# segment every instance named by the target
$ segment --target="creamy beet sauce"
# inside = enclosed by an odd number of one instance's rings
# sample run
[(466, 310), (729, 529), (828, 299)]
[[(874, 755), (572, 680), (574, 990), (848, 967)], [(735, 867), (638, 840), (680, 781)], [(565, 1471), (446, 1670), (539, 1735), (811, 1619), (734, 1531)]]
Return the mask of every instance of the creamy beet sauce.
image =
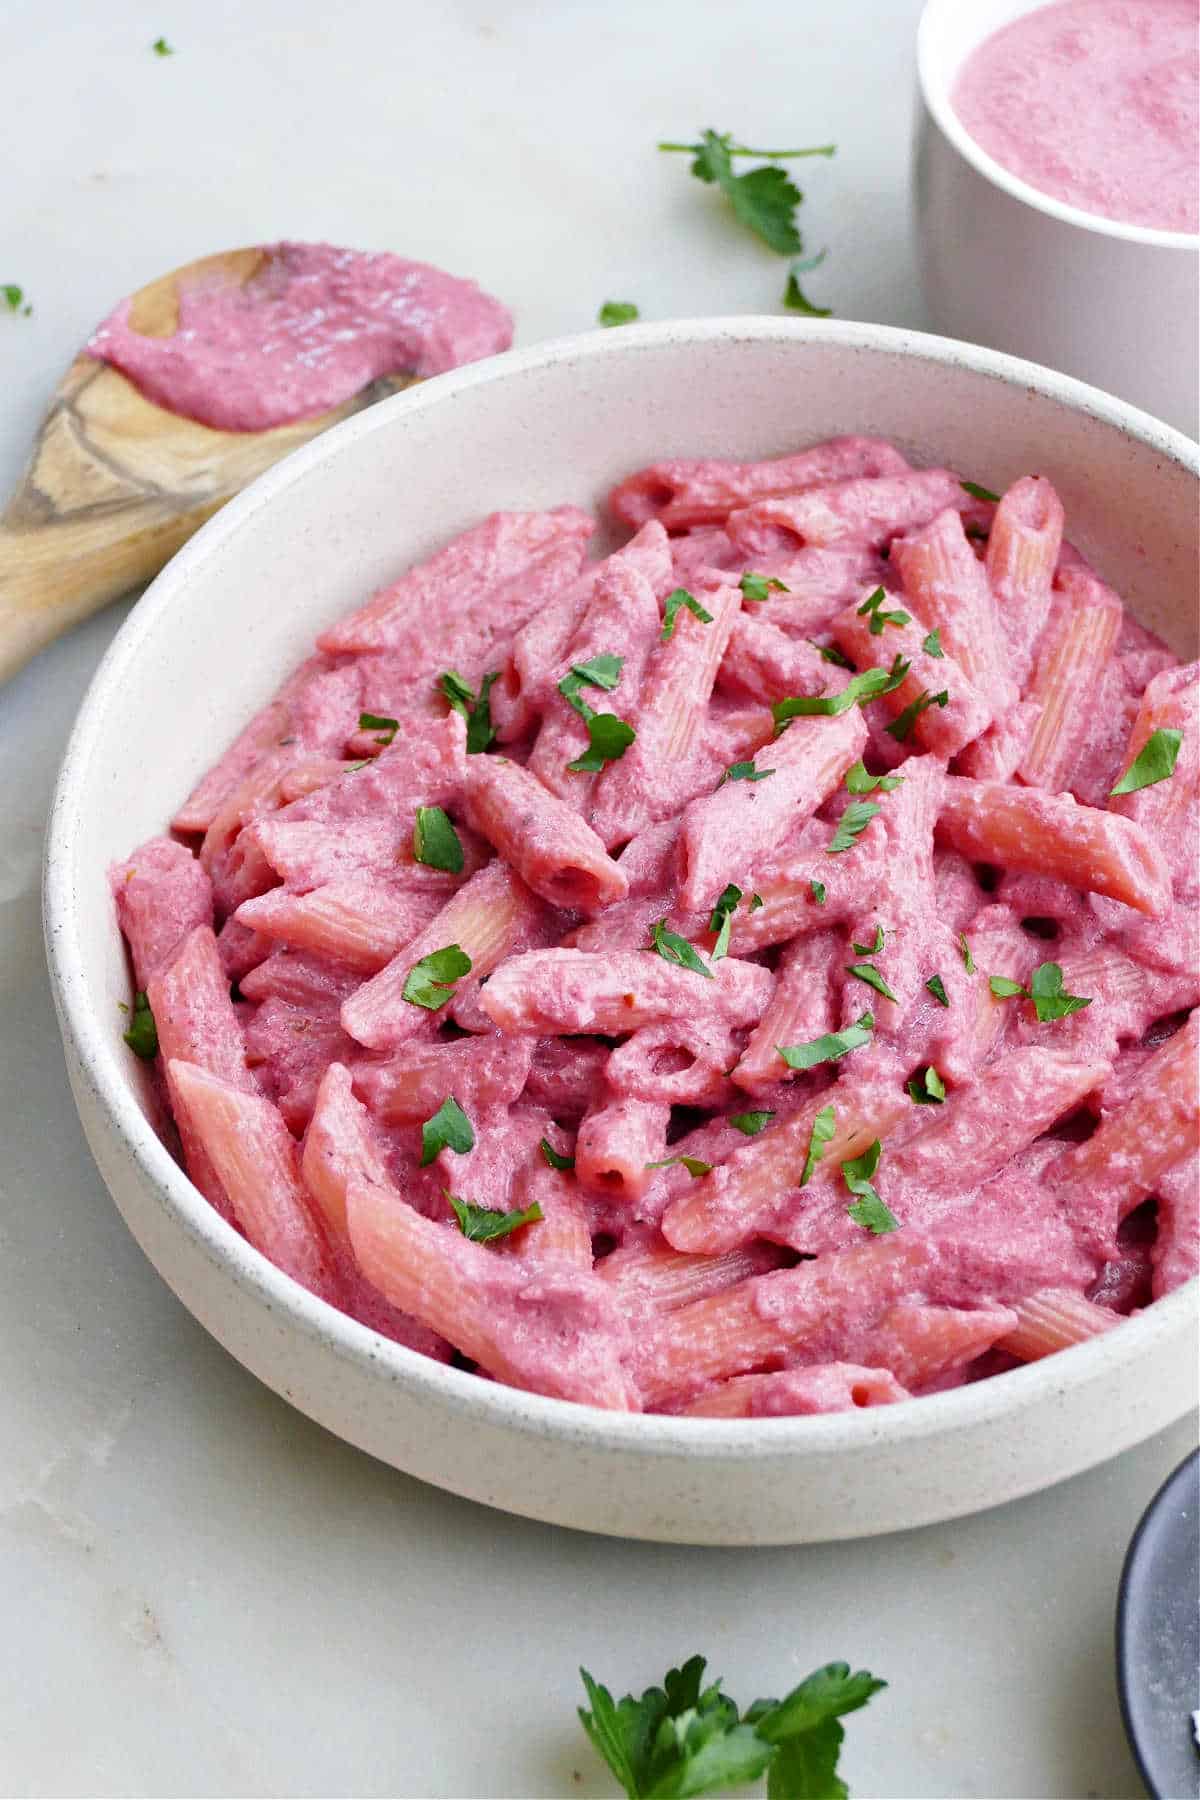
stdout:
[(512, 317), (503, 305), (469, 281), (386, 252), (365, 252), (328, 245), (285, 242), (266, 247), (267, 264), (245, 285), (212, 281), (180, 291), (178, 325), (170, 336), (147, 336), (130, 327), (131, 300), (124, 300), (93, 334), (86, 352), (122, 371), (147, 397), (172, 412), (222, 430), (266, 430), (334, 408), (383, 375), (406, 373), (428, 377), (503, 350), (512, 342)]
[(1020, 17), (985, 40), (966, 60), (953, 90), (953, 106), (966, 130), (998, 163), (1039, 190), (1089, 213), (1137, 225), (1194, 234), (1200, 227), (1200, 134), (1198, 104), (1200, 9), (1194, 0), (1061, 0)]

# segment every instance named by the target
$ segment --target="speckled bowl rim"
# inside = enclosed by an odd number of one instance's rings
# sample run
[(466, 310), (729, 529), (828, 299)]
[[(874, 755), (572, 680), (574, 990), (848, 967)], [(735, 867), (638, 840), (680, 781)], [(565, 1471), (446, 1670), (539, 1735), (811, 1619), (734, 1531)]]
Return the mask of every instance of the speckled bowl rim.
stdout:
[[(953, 107), (947, 85), (934, 76), (931, 67), (934, 43), (939, 39), (941, 15), (953, 5), (967, 4), (970, 0), (926, 0), (917, 28), (917, 76), (920, 93), (935, 122), (964, 159), (986, 180), (1029, 208), (1084, 231), (1150, 247), (1200, 253), (1200, 233), (1179, 232), (1108, 218), (1071, 205), (1023, 180), (990, 155), (966, 129)], [(1048, 0), (1031, 0), (1027, 11), (1039, 10)]]
[(52, 989), (64, 1037), (77, 1069), (163, 1213), (254, 1304), (263, 1305), (334, 1355), (460, 1418), (588, 1448), (685, 1461), (696, 1455), (725, 1462), (860, 1450), (870, 1445), (904, 1445), (951, 1436), (957, 1426), (1001, 1422), (1041, 1399), (1069, 1394), (1137, 1362), (1162, 1340), (1178, 1340), (1197, 1308), (1197, 1281), (1190, 1282), (1107, 1335), (977, 1384), (883, 1408), (796, 1418), (734, 1421), (616, 1413), (510, 1388), (439, 1363), (387, 1340), (299, 1287), (223, 1220), (178, 1167), (130, 1092), (118, 1035), (90, 1004), (77, 931), (75, 837), (99, 725), (138, 659), (143, 642), (217, 546), (251, 526), (292, 484), (360, 438), (393, 429), (414, 412), (442, 408), (454, 429), (453, 402), (477, 385), (512, 383), (519, 394), (523, 374), (555, 365), (634, 358), (665, 346), (757, 342), (809, 345), (822, 342), (863, 353), (906, 357), (935, 368), (957, 366), (1098, 418), (1200, 477), (1200, 446), (1148, 415), (1078, 381), (1010, 356), (944, 338), (866, 323), (745, 316), (636, 325), (559, 339), (495, 357), (425, 383), (346, 420), (276, 465), (215, 515), (161, 572), (117, 633), (90, 684), (65, 751), (48, 823), (43, 872), (44, 929)]

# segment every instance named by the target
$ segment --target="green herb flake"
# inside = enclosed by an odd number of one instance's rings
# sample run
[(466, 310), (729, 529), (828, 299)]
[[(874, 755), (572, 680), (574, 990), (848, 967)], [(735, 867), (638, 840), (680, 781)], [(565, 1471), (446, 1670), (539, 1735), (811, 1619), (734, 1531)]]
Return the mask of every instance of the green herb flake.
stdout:
[(960, 932), (958, 936), (958, 942), (965, 969), (968, 974), (975, 974), (976, 966), (970, 946), (964, 932)]
[(826, 847), (826, 854), (838, 854), (850, 848), (882, 808), (876, 803), (862, 800), (851, 802), (845, 809), (838, 823), (833, 837)]
[(633, 302), (605, 301), (598, 312), (598, 323), (604, 327), (615, 327), (636, 321), (639, 317), (639, 307)]
[(619, 683), (625, 657), (611, 653), (601, 653), (585, 663), (573, 665), (568, 674), (558, 684), (558, 690), (563, 697), (585, 720), (594, 715), (581, 697), (580, 689), (586, 685), (597, 687), (607, 692), (613, 691)]
[(852, 947), (856, 954), (866, 956), (877, 956), (882, 952), (885, 942), (885, 931), (881, 924), (877, 923), (872, 943), (868, 945), (853, 942)]
[(762, 908), (764, 904), (762, 897), (757, 893), (752, 893), (748, 905), (748, 912), (752, 913), (757, 910)]
[(130, 1025), (123, 1034), (124, 1041), (137, 1056), (144, 1060), (153, 1060), (158, 1051), (158, 1037), (155, 1019), (146, 992), (140, 989), (135, 995)]
[(847, 1209), (849, 1216), (873, 1235), (883, 1235), (898, 1228), (899, 1222), (874, 1189), (870, 1179), (876, 1172), (881, 1156), (881, 1142), (877, 1139), (858, 1157), (842, 1164), (842, 1174), (847, 1188), (857, 1199)]
[(664, 1168), (676, 1165), (682, 1165), (693, 1179), (698, 1179), (710, 1173), (713, 1165), (698, 1158), (685, 1155), (677, 1155), (661, 1160), (645, 1164), (645, 1168), (650, 1169)]
[(651, 948), (667, 961), (681, 967), (686, 968), (709, 979), (713, 979), (713, 973), (701, 959), (692, 945), (684, 938), (667, 928), (666, 919), (654, 923), (651, 931), (652, 943)]
[[(757, 150), (735, 143), (731, 134), (704, 130), (698, 143), (659, 142), (660, 151), (688, 153), (692, 156), (691, 173), (706, 184), (715, 184), (728, 200), (736, 217), (780, 255), (799, 256), (804, 247), (793, 216), (803, 197), (784, 169), (773, 165), (779, 160), (813, 156), (832, 157), (836, 147), (832, 144), (800, 149), (780, 150)], [(773, 159), (767, 165), (737, 176), (733, 170), (733, 159), (741, 155)]]
[(738, 761), (727, 768), (717, 785), (723, 785), (727, 782), (747, 781), (757, 782), (767, 778), (777, 772), (773, 769), (757, 770), (754, 760)]
[(1021, 983), (1001, 975), (991, 975), (989, 979), (989, 987), (993, 997), (1002, 998), (1025, 997), (1027, 991)]
[(950, 1004), (941, 975), (936, 973), (925, 981), (925, 987), (943, 1007), (949, 1008)]
[(873, 964), (859, 962), (844, 966), (847, 973), (871, 987), (889, 1001), (898, 1004), (898, 998), (890, 988), (884, 977)]
[(1038, 966), (1032, 973), (1029, 992), (1034, 1004), (1037, 1020), (1047, 1022), (1071, 1015), (1091, 1005), (1093, 998), (1073, 996), (1063, 991), (1063, 972), (1059, 963), (1047, 962)]
[(709, 930), (718, 934), (710, 959), (714, 962), (727, 956), (731, 933), (733, 914), (742, 898), (742, 890), (731, 882), (722, 892), (714, 904), (709, 923)]
[(999, 503), (1001, 496), (989, 489), (973, 481), (961, 481), (960, 486), (970, 497), (982, 501), (992, 503)]
[(429, 1166), (442, 1149), (449, 1149), (459, 1154), (464, 1154), (473, 1148), (476, 1140), (471, 1122), (453, 1097), (447, 1097), (441, 1104), (435, 1113), (422, 1124), (422, 1151), (420, 1167)]
[(664, 613), (661, 637), (663, 643), (670, 641), (674, 633), (678, 614), (684, 607), (700, 622), (705, 624), (713, 622), (713, 617), (688, 590), (678, 587), (668, 595), (664, 604)]
[(457, 711), (467, 724), (466, 750), (470, 754), (479, 754), (485, 751), (496, 738), (490, 715), (490, 690), (499, 677), (499, 672), (489, 672), (482, 677), (478, 698), (472, 688), (456, 671), (447, 670), (439, 677), (438, 686), (453, 711)]
[(852, 795), (861, 795), (877, 790), (882, 793), (888, 793), (896, 790), (899, 786), (904, 784), (905, 777), (883, 775), (875, 776), (868, 773), (862, 760), (860, 758), (846, 773), (844, 778), (847, 789)]
[(619, 760), (636, 738), (636, 730), (624, 720), (611, 713), (591, 714), (587, 721), (589, 744), (588, 750), (566, 765), (568, 771), (582, 773), (599, 773), (608, 762)]
[(697, 1656), (667, 1674), (663, 1688), (648, 1688), (639, 1699), (629, 1693), (616, 1703), (609, 1691), (580, 1669), (589, 1707), (577, 1709), (584, 1731), (630, 1800), (650, 1800), (651, 1796), (693, 1796), (740, 1786), (761, 1776), (780, 1754), (753, 1726), (739, 1721), (737, 1705), (722, 1692), (719, 1680), (701, 1692), (705, 1658)]
[(471, 958), (455, 943), (430, 953), (411, 967), (405, 980), (402, 997), (406, 1001), (430, 1011), (437, 1011), (455, 997), (455, 982), (470, 972), (472, 967)]
[(832, 308), (818, 306), (808, 299), (800, 284), (800, 277), (820, 266), (826, 259), (828, 252), (824, 249), (816, 255), (807, 259), (794, 261), (790, 268), (782, 300), (785, 308), (808, 317), (824, 318), (831, 316)]
[(1163, 781), (1173, 775), (1182, 741), (1182, 732), (1169, 728), (1158, 728), (1151, 733), (1126, 772), (1110, 792), (1110, 796), (1114, 797), (1138, 791)]
[(565, 1155), (556, 1150), (544, 1136), (540, 1141), (540, 1147), (544, 1160), (551, 1169), (558, 1171), (569, 1171), (575, 1169), (575, 1158), (569, 1155)]
[(798, 716), (839, 716), (856, 704), (864, 704), (899, 687), (909, 672), (910, 664), (897, 654), (889, 671), (878, 668), (872, 668), (852, 677), (844, 689), (834, 695), (804, 696), (790, 696), (773, 703), (772, 711), (777, 733), (791, 719)]
[(808, 1150), (798, 1185), (802, 1188), (808, 1184), (835, 1133), (836, 1115), (834, 1105), (827, 1105), (816, 1114), (812, 1125)]
[(151, 47), (154, 54), (161, 58), (174, 55), (174, 49), (162, 35), (153, 42)]
[(935, 1068), (930, 1065), (921, 1073), (909, 1079), (906, 1084), (909, 1095), (919, 1105), (944, 1103), (946, 1092), (943, 1081)]
[(757, 1136), (776, 1116), (774, 1111), (766, 1110), (753, 1110), (731, 1116), (728, 1121), (729, 1125), (748, 1137)]
[(881, 636), (888, 624), (901, 627), (911, 622), (911, 615), (902, 610), (888, 611), (883, 609), (883, 603), (887, 597), (884, 587), (878, 586), (856, 610), (858, 615), (867, 617), (869, 631), (872, 636)]
[(25, 301), (24, 292), (20, 285), (13, 283), (0, 284), (0, 294), (8, 311), (26, 317), (30, 316), (32, 312), (32, 305)]
[(465, 865), (463, 848), (454, 826), (446, 812), (441, 807), (433, 806), (429, 807), (419, 806), (416, 811), (412, 840), (414, 860), (420, 864), (451, 873), (460, 873)]
[(855, 1024), (840, 1031), (824, 1035), (806, 1043), (793, 1046), (775, 1046), (789, 1069), (803, 1071), (827, 1062), (835, 1061), (870, 1042), (875, 1022), (872, 1012), (863, 1013)]
[(391, 717), (361, 711), (358, 723), (360, 730), (368, 730), (380, 733), (374, 741), (384, 746), (392, 744), (399, 728), (399, 721)]
[(809, 644), (818, 652), (822, 659), (836, 666), (849, 670), (853, 670), (854, 665), (841, 651), (836, 645), (823, 645), (812, 639), (808, 639)]
[(740, 579), (739, 586), (746, 600), (757, 603), (764, 602), (768, 599), (771, 591), (786, 593), (791, 591), (783, 582), (775, 578), (752, 572), (745, 572)]
[(945, 653), (940, 640), (940, 627), (936, 627), (923, 639), (922, 648), (927, 654), (936, 659), (944, 659)]
[(822, 906), (826, 905), (827, 892), (826, 885), (818, 880), (810, 879), (810, 890), (815, 904)]
[(479, 1206), (453, 1195), (447, 1190), (442, 1191), (453, 1210), (462, 1234), (470, 1241), (485, 1243), (501, 1238), (524, 1226), (542, 1220), (543, 1214), (540, 1205), (535, 1202), (523, 1210), (506, 1212)]
[(919, 716), (934, 705), (943, 710), (949, 701), (948, 689), (932, 695), (926, 690), (922, 690), (921, 694), (906, 706), (886, 728), (887, 732), (899, 743), (907, 740)]

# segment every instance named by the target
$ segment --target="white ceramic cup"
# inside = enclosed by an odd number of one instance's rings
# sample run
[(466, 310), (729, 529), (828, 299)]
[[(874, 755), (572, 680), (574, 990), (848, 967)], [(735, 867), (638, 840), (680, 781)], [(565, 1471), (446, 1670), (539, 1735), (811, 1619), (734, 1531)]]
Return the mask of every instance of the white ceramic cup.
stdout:
[(1111, 392), (1195, 437), (1200, 433), (1198, 342), (1200, 338), (1200, 236), (1159, 230), (1089, 214), (1042, 192), (1004, 168), (969, 135), (951, 105), (950, 94), (965, 59), (985, 38), (1045, 0), (927, 0), (918, 30), (918, 112), (914, 181), (916, 220), (924, 287), (933, 325), (941, 332), (1033, 359)]

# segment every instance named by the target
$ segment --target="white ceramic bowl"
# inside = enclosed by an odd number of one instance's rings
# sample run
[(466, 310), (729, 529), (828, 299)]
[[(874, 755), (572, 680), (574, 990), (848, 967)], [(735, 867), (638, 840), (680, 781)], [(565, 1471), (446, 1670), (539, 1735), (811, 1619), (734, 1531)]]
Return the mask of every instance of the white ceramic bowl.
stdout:
[(1197, 551), (1196, 462), (1186, 442), (1149, 419), (1046, 371), (946, 341), (864, 325), (744, 319), (623, 328), (550, 344), (449, 375), (356, 417), (275, 468), (207, 525), (163, 572), (113, 642), (87, 696), (65, 757), (48, 832), (45, 901), (48, 952), (73, 1091), (100, 1170), (133, 1233), (166, 1281), (215, 1336), (261, 1379), (328, 1428), (402, 1469), (467, 1496), (523, 1514), (602, 1532), (674, 1541), (745, 1544), (852, 1537), (942, 1519), (1026, 1493), (1112, 1455), (1181, 1415), (1194, 1400), (1194, 1284), (1095, 1342), (967, 1389), (852, 1415), (746, 1422), (619, 1416), (515, 1391), (424, 1359), (378, 1337), (293, 1285), (226, 1225), (193, 1188), (153, 1132), (117, 1010), (129, 983), (104, 869), (163, 824), (204, 766), (305, 650), (317, 628), (489, 508), (597, 502), (616, 477), (663, 454), (770, 456), (841, 431), (882, 432), (920, 459), (947, 461), (996, 488), (1034, 467), (1060, 487), (1075, 536), (1149, 622), (1185, 642)]
[(1200, 237), (1108, 220), (1061, 202), (1010, 173), (970, 137), (951, 106), (950, 94), (966, 56), (997, 29), (1042, 4), (1045, 0), (928, 0), (919, 24), (917, 61), (919, 93), (914, 192), (922, 277), (932, 322), (939, 331), (1036, 360), (1112, 392), (1196, 437), (1199, 429)]

